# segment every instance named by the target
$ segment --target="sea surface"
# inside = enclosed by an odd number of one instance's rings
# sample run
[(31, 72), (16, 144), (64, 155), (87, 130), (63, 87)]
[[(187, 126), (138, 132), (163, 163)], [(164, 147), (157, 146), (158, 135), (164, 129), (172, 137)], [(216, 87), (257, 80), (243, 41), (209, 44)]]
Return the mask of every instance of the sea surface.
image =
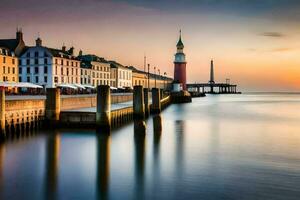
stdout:
[[(124, 199), (186, 199), (206, 199), (210, 200), (225, 199), (249, 200), (264, 199), (281, 200), (300, 199), (300, 94), (258, 93), (238, 95), (209, 95), (205, 98), (196, 98), (189, 104), (171, 105), (159, 116), (149, 118), (146, 122), (147, 130), (145, 135), (139, 132), (134, 132), (133, 122), (116, 130), (109, 135), (91, 130), (54, 130), (40, 131), (0, 145), (0, 199), (6, 200), (21, 199)], [(158, 130), (161, 124), (162, 131)]]

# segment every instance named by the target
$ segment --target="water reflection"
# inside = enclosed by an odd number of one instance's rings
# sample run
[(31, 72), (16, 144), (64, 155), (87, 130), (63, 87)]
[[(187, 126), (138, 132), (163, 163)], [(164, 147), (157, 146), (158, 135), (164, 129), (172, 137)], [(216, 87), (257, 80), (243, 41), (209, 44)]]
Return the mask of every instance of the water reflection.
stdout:
[(153, 181), (151, 182), (155, 183), (152, 188), (152, 193), (155, 194), (161, 187), (160, 183), (161, 175), (160, 171), (161, 173), (160, 152), (160, 147), (162, 131), (162, 120), (161, 115), (155, 115), (153, 118), (153, 128), (154, 132), (153, 137), (153, 163), (152, 170), (153, 176), (152, 174)]
[(97, 184), (96, 182), (97, 188), (97, 199), (109, 199), (109, 192), (108, 194), (109, 188), (109, 184), (110, 164), (110, 149), (111, 139), (110, 134), (97, 134), (97, 178), (96, 176)]
[(4, 143), (1, 142), (0, 145), (0, 199), (3, 199), (2, 194), (3, 194), (3, 190), (2, 192), (4, 185), (4, 163), (6, 151)]
[(176, 186), (177, 187), (177, 191), (180, 191), (181, 187), (181, 181), (179, 181), (184, 179), (184, 169), (185, 159), (184, 154), (185, 146), (184, 148), (185, 139), (184, 141), (185, 131), (185, 121), (181, 120), (176, 120), (175, 123), (175, 132), (176, 136), (175, 145), (175, 171), (176, 175), (175, 176), (178, 180), (177, 179), (178, 183)]
[(134, 124), (135, 127), (134, 132), (135, 162), (134, 167), (135, 165), (135, 187), (134, 194), (136, 195), (136, 199), (144, 199), (145, 194), (144, 193), (144, 186), (145, 182), (144, 178), (145, 174), (144, 175), (145, 167), (145, 154), (146, 142), (145, 129), (144, 129), (140, 127), (144, 122), (145, 121), (135, 121)]
[(59, 172), (59, 165), (60, 151), (60, 147), (61, 139), (59, 134), (56, 130), (54, 133), (49, 135), (47, 139), (46, 150), (46, 167), (45, 192), (45, 199), (54, 200), (52, 199), (57, 199), (57, 187)]

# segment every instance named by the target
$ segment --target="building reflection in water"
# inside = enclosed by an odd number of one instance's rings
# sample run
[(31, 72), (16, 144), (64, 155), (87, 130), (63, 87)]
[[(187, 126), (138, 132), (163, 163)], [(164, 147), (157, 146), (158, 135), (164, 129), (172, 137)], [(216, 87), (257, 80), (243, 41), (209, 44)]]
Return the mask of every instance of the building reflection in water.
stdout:
[(3, 195), (4, 185), (4, 163), (6, 151), (5, 145), (2, 141), (0, 144), (0, 199), (5, 199), (1, 196)]
[(110, 165), (110, 153), (111, 137), (109, 133), (97, 133), (97, 175), (96, 179), (97, 183), (96, 182), (97, 188), (97, 199), (109, 199), (109, 185)]
[[(145, 148), (146, 142), (145, 133), (145, 129), (136, 129), (135, 127), (134, 131), (135, 159), (135, 189), (134, 194), (136, 195), (136, 199), (144, 199), (144, 183), (145, 159)], [(135, 121), (135, 126), (138, 126), (144, 122), (139, 121)]]
[(46, 147), (46, 169), (45, 190), (45, 199), (54, 200), (52, 199), (57, 199), (57, 185), (59, 173), (59, 164), (61, 139), (60, 134), (56, 131), (54, 131), (54, 133), (48, 135)]
[(179, 180), (183, 178), (184, 168), (184, 164), (185, 160), (184, 155), (184, 144), (185, 126), (185, 121), (181, 120), (177, 120), (176, 122), (175, 120), (175, 131), (176, 137), (175, 144), (176, 142), (175, 149), (176, 147), (175, 154), (175, 165), (176, 169), (177, 177)]

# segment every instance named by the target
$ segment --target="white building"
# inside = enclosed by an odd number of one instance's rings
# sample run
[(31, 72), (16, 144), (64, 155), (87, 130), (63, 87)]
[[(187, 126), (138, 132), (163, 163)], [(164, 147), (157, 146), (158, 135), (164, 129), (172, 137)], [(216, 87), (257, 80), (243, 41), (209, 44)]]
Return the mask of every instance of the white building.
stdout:
[(120, 64), (114, 61), (110, 61), (110, 72), (111, 82), (111, 86), (118, 88), (132, 88), (132, 71), (131, 69)]
[(57, 84), (67, 83), (72, 84), (76, 83), (79, 84), (80, 82), (80, 61), (73, 55), (74, 49), (73, 47), (68, 50), (67, 51), (65, 46), (63, 46), (62, 49), (57, 49), (49, 48), (42, 46), (42, 41), (39, 37), (36, 41), (36, 46), (31, 47), (27, 47), (20, 57), (19, 70), (19, 78), (20, 82), (29, 82), (43, 86), (47, 88), (51, 88), (56, 87)]
[(81, 83), (84, 84), (90, 84), (96, 87), (96, 86), (101, 85), (110, 85), (110, 64), (103, 58), (93, 55), (82, 55), (78, 56), (78, 58), (81, 62)]

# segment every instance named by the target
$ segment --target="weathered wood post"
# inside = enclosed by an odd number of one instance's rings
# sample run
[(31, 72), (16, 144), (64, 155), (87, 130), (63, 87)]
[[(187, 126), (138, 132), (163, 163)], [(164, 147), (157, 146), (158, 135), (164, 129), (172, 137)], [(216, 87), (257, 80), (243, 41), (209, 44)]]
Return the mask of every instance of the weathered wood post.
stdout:
[(154, 134), (161, 134), (162, 130), (162, 120), (160, 115), (155, 115), (153, 118), (153, 126)]
[(144, 98), (145, 112), (145, 117), (148, 117), (150, 113), (149, 104), (149, 92), (148, 88), (144, 88), (143, 91), (144, 89)]
[(111, 127), (111, 101), (110, 86), (106, 85), (99, 85), (97, 88), (97, 104), (96, 121), (96, 125), (98, 129), (105, 131), (105, 132), (110, 131)]
[(0, 91), (0, 123), (1, 138), (5, 138), (6, 133), (5, 130), (5, 92), (4, 88), (1, 88)]
[(145, 113), (144, 96), (143, 87), (141, 86), (134, 86), (133, 100), (133, 104), (134, 118), (137, 119), (144, 119), (145, 117)]
[(164, 93), (163, 89), (159, 89), (160, 93), (160, 98), (163, 99), (164, 97)]
[(145, 109), (144, 98), (144, 94), (143, 87), (141, 86), (134, 86), (133, 101), (133, 107), (134, 125), (134, 130), (135, 134), (145, 134), (146, 129), (146, 125), (144, 120), (145, 118)]
[(45, 113), (46, 124), (50, 125), (51, 124), (56, 124), (59, 122), (60, 116), (61, 107), (60, 103), (61, 99), (60, 94), (60, 89), (58, 88), (47, 88), (46, 100)]
[(152, 113), (159, 114), (161, 111), (160, 93), (160, 89), (156, 88), (152, 88)]

